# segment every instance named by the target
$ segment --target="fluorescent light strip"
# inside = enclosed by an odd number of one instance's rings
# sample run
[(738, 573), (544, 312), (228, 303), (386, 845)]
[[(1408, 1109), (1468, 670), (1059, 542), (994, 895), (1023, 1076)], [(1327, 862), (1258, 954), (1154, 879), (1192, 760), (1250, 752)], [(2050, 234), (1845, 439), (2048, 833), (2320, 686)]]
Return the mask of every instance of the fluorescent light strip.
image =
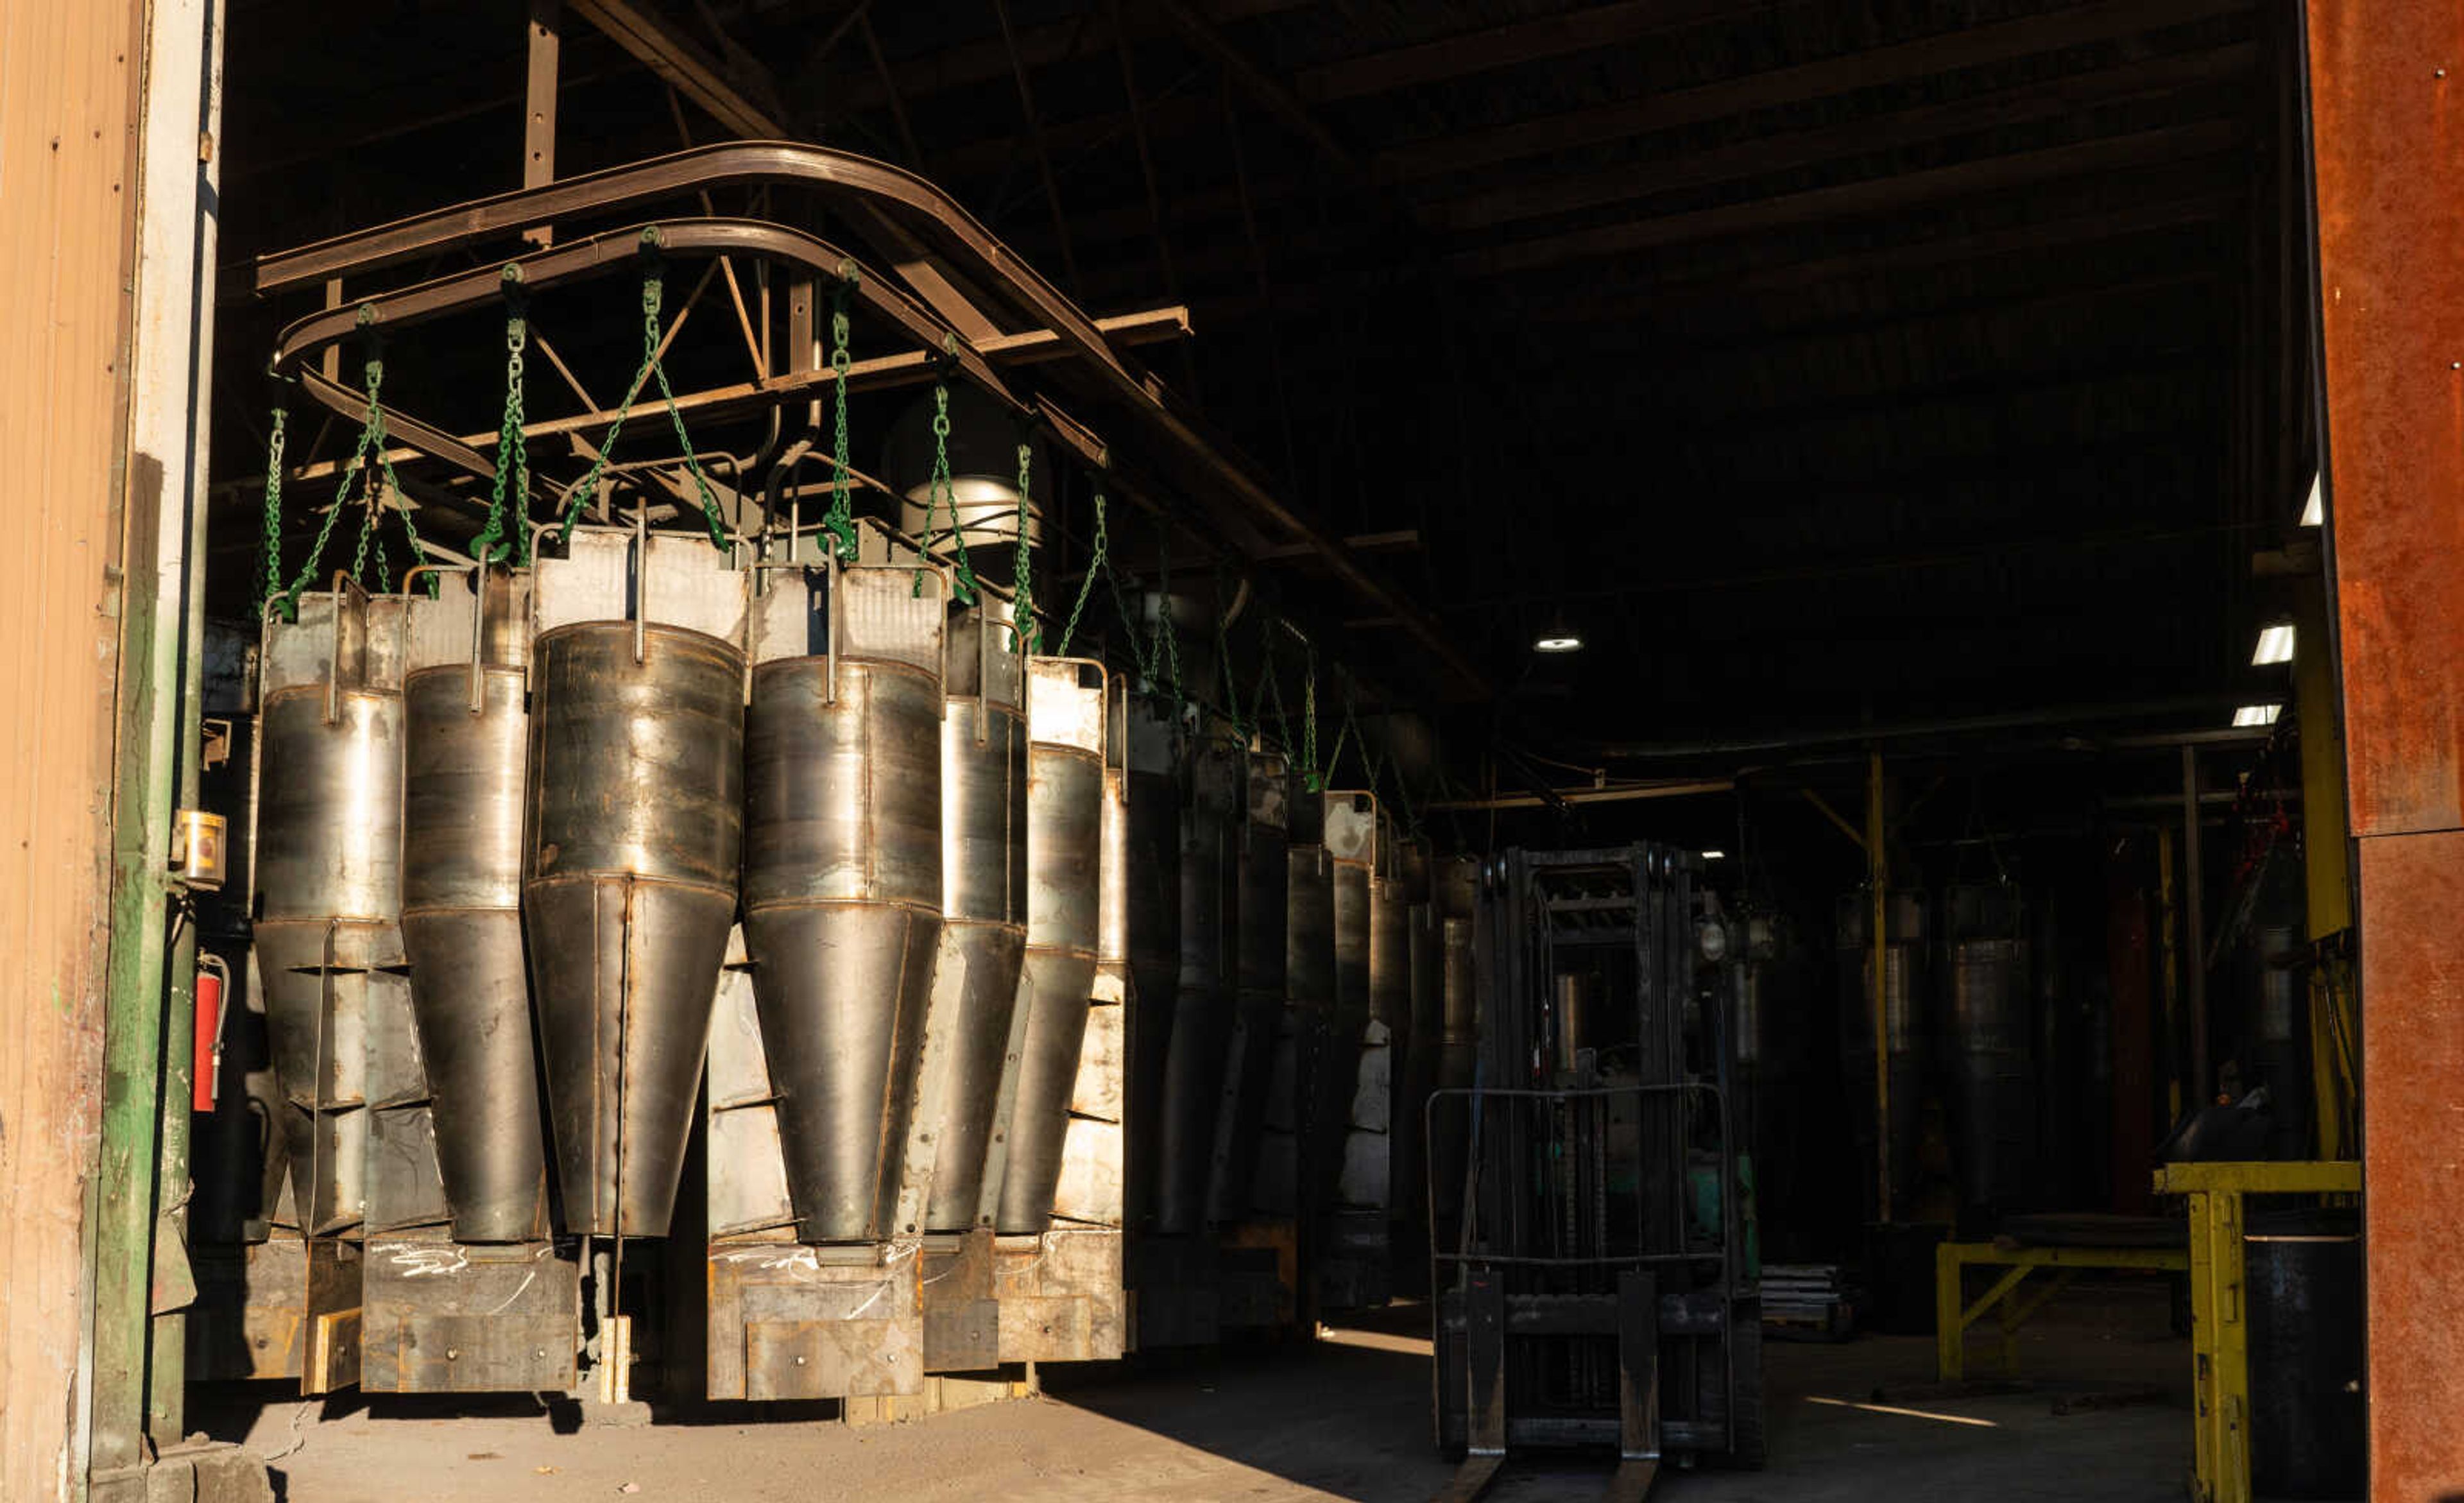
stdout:
[(2323, 497), (2321, 477), (2315, 474), (2299, 519), (2299, 525), (2306, 527), (2316, 527), (2323, 525)]
[(2261, 627), (2252, 660), (2253, 666), (2264, 666), (2293, 662), (2295, 656), (2297, 630), (2292, 623), (2279, 623)]
[(2282, 708), (2280, 703), (2244, 705), (2236, 710), (2233, 723), (2237, 728), (2273, 726), (2277, 719)]

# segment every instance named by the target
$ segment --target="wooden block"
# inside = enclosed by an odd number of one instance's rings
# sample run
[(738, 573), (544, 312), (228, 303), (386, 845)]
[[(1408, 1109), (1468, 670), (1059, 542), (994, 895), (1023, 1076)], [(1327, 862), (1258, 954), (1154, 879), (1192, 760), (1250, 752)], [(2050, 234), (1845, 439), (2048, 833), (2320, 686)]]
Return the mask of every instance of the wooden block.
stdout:
[(314, 1317), (302, 1383), (303, 1395), (320, 1395), (358, 1384), (360, 1374), (362, 1311), (358, 1307), (320, 1315)]

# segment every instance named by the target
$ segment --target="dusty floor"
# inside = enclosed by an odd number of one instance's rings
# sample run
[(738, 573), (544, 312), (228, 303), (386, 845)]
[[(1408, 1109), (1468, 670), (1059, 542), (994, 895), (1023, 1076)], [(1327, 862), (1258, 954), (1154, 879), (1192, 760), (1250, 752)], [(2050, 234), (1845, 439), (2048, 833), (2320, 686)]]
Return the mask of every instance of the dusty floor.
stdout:
[[(1046, 1397), (950, 1414), (905, 1426), (849, 1429), (831, 1422), (681, 1424), (565, 1433), (531, 1400), (485, 1405), (346, 1399), (307, 1406), (258, 1391), (201, 1396), (199, 1423), (269, 1455), (290, 1503), (542, 1503), (632, 1495), (688, 1503), (749, 1500), (1421, 1500), (1450, 1475), (1429, 1443), (1427, 1343), (1407, 1310), (1294, 1354), (1231, 1355), (1148, 1370), (1049, 1374)], [(2142, 1283), (2081, 1291), (2048, 1310), (2023, 1338), (2028, 1392), (1956, 1399), (1930, 1397), (1931, 1339), (1872, 1337), (1840, 1346), (1775, 1345), (1770, 1349), (1771, 1466), (1762, 1473), (1670, 1472), (1653, 1496), (1677, 1503), (1793, 1499), (2170, 1499), (2179, 1497), (2190, 1452), (2188, 1343), (2170, 1337), (2162, 1287)], [(1604, 1465), (1515, 1468), (1488, 1495), (1508, 1502), (1594, 1496), (1607, 1472)], [(2112, 1404), (2058, 1416), (2056, 1402), (2092, 1393)]]

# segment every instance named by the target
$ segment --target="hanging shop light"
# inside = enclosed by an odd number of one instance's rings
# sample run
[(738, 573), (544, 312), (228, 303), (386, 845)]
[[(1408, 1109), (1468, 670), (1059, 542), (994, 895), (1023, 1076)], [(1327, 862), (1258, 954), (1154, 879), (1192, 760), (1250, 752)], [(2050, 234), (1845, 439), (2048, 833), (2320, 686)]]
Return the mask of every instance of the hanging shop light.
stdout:
[(2321, 475), (2315, 473), (2299, 519), (2299, 525), (2306, 527), (2315, 527), (2323, 525), (2323, 505), (2322, 483)]
[(2236, 710), (2233, 724), (2237, 728), (2263, 727), (2273, 725), (2280, 714), (2282, 707), (2280, 703), (2243, 705)]
[(2296, 627), (2290, 620), (2279, 620), (2261, 627), (2252, 659), (2253, 666), (2265, 666), (2289, 663), (2294, 659), (2296, 648)]
[(1566, 653), (1581, 651), (1584, 641), (1563, 613), (1553, 613), (1546, 626), (1534, 640), (1534, 651), (1545, 653)]

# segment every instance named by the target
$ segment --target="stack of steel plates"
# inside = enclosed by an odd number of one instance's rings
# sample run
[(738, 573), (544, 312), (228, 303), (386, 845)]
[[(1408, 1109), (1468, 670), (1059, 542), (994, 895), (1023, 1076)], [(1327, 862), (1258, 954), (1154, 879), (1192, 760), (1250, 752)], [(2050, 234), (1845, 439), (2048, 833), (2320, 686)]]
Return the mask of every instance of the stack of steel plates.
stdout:
[(1844, 1340), (1854, 1334), (1856, 1294), (1839, 1265), (1766, 1265), (1761, 1272), (1762, 1317), (1766, 1335), (1778, 1339), (1812, 1340)]

